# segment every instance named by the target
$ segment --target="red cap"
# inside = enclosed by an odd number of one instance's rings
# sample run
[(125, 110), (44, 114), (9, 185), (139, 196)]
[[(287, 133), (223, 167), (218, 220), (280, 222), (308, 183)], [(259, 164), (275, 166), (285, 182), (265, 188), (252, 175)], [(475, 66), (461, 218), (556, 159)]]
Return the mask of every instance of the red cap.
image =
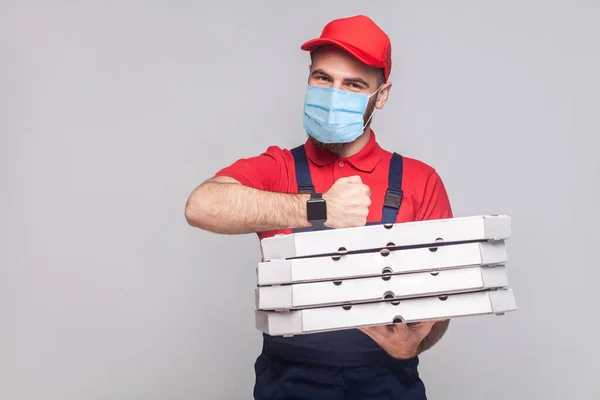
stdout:
[(362, 15), (338, 19), (329, 22), (323, 29), (320, 37), (308, 41), (301, 46), (301, 49), (312, 52), (317, 48), (326, 44), (332, 44), (340, 47), (351, 54), (366, 65), (379, 68), (383, 68), (384, 76), (384, 81), (387, 82), (391, 69), (391, 43), (389, 38), (386, 33), (369, 18)]

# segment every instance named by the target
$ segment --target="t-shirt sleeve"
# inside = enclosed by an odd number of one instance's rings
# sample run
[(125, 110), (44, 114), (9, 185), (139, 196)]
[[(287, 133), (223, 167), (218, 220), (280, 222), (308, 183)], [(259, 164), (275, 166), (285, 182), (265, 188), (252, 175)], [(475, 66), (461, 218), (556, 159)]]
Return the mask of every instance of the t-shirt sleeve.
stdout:
[(416, 215), (416, 220), (431, 220), (451, 218), (453, 217), (451, 206), (445, 185), (438, 173), (434, 170), (429, 176), (426, 182), (422, 201)]
[(287, 190), (287, 167), (284, 150), (277, 146), (270, 146), (266, 151), (259, 155), (247, 158), (239, 159), (232, 164), (216, 172), (215, 176), (227, 176), (237, 180), (242, 184), (248, 186), (262, 190), (284, 192)]

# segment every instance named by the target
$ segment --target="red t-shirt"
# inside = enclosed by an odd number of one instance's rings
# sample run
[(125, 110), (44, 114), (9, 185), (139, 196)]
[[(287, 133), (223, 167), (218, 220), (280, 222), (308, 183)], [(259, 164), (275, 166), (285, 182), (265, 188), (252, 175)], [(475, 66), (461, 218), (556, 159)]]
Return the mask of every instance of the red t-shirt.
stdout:
[[(333, 154), (317, 147), (307, 140), (305, 146), (312, 182), (316, 192), (325, 193), (338, 178), (356, 175), (371, 189), (371, 202), (367, 222), (377, 222), (381, 220), (384, 198), (388, 184), (388, 173), (392, 153), (381, 148), (377, 142), (373, 131), (367, 145), (359, 152), (347, 158), (339, 158)], [(445, 187), (435, 168), (415, 159), (404, 157), (402, 189), (404, 193), (402, 202), (396, 222), (400, 222), (452, 218), (452, 211)], [(287, 193), (298, 193), (294, 161), (291, 151), (277, 146), (269, 146), (265, 152), (257, 156), (238, 160), (231, 165), (217, 172), (216, 176), (227, 176), (237, 180), (242, 184), (262, 190)], [(293, 231), (289, 230), (264, 232), (258, 233), (260, 239), (280, 233), (288, 234)]]

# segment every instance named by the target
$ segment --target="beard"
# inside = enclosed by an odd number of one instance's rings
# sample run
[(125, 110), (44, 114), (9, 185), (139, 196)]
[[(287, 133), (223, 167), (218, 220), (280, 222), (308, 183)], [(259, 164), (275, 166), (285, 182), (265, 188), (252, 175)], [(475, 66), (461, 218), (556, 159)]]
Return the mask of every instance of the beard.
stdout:
[[(338, 154), (351, 144), (353, 142), (347, 143), (324, 143), (308, 135), (309, 140), (315, 147), (323, 149), (333, 153)], [(371, 115), (372, 115), (375, 109), (375, 104), (377, 99), (377, 95), (369, 99), (364, 115), (363, 113), (363, 124), (364, 126)], [(369, 126), (373, 119), (370, 119)]]

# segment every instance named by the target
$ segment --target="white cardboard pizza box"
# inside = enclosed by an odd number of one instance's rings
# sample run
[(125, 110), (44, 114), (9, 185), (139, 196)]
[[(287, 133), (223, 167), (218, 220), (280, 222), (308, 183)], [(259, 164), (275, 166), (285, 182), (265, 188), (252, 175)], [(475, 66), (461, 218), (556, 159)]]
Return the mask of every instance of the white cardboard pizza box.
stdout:
[(511, 288), (495, 290), (489, 290), (443, 296), (428, 297), (395, 301), (385, 301), (347, 306), (324, 307), (283, 312), (255, 310), (256, 329), (274, 336), (289, 336), (389, 324), (402, 322), (407, 323), (481, 315), (502, 314), (516, 309), (516, 302)]
[(510, 216), (503, 216), (484, 215), (477, 216), (398, 223), (386, 225), (374, 225), (352, 228), (332, 229), (294, 233), (286, 235), (278, 235), (261, 240), (261, 250), (264, 261), (334, 254), (342, 252), (377, 250), (388, 247), (424, 246), (430, 244), (435, 244), (477, 241), (495, 241), (508, 239), (511, 234)]
[(438, 270), (468, 266), (494, 265), (506, 263), (508, 257), (504, 240), (495, 242), (481, 242), (458, 244), (433, 248), (420, 248), (375, 252), (348, 254), (340, 256), (312, 257), (287, 260), (274, 260), (259, 263), (257, 267), (257, 286), (333, 280), (415, 272)]
[(450, 269), (433, 272), (422, 272), (403, 274), (399, 275), (329, 281), (258, 287), (255, 293), (256, 310), (283, 310), (298, 309), (321, 306), (364, 303), (387, 299), (397, 299), (449, 294), (504, 287), (508, 286), (507, 268), (503, 265), (492, 267), (473, 267)]

